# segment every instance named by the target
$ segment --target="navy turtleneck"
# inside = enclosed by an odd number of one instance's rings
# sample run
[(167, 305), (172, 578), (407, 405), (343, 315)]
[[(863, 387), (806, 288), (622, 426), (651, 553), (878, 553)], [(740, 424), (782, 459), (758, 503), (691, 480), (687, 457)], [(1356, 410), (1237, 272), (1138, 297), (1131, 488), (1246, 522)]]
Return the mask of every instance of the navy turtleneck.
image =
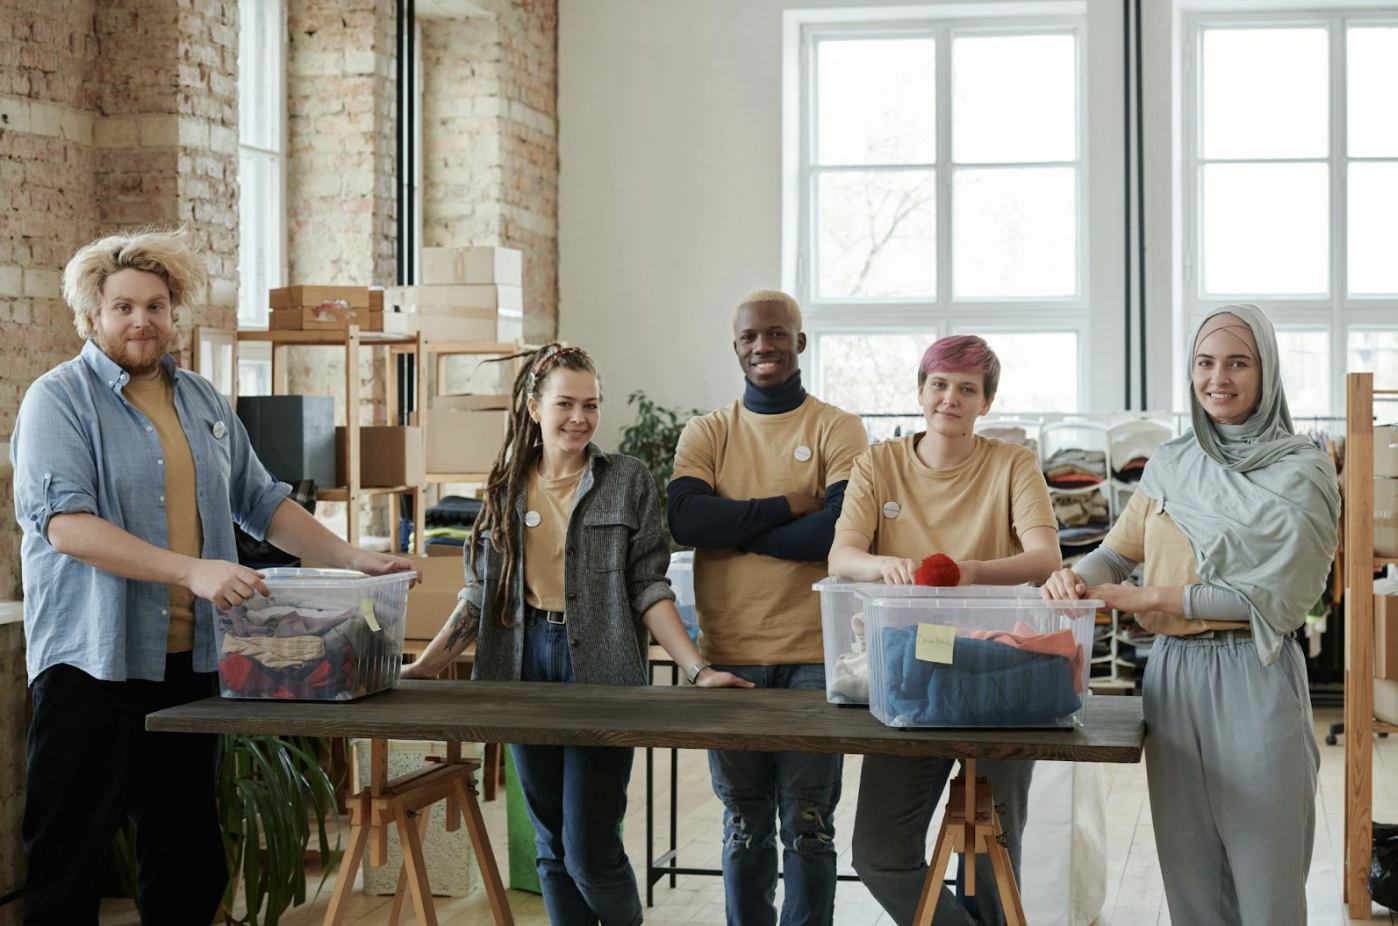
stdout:
[[(731, 499), (718, 496), (711, 484), (695, 476), (673, 478), (668, 491), (668, 518), (673, 537), (681, 544), (702, 547), (735, 547), (741, 551), (796, 561), (825, 561), (834, 536), (834, 526), (841, 512), (846, 480), (827, 486), (822, 511), (794, 520), (786, 495), (747, 499)], [(771, 416), (799, 409), (806, 397), (799, 370), (784, 383), (771, 389), (761, 389), (746, 379), (742, 405), (754, 413)]]
[(769, 389), (760, 388), (745, 378), (745, 389), (742, 401), (745, 408), (759, 414), (778, 414), (794, 410), (800, 406), (806, 397), (806, 392), (802, 386), (799, 368), (789, 379), (780, 385)]

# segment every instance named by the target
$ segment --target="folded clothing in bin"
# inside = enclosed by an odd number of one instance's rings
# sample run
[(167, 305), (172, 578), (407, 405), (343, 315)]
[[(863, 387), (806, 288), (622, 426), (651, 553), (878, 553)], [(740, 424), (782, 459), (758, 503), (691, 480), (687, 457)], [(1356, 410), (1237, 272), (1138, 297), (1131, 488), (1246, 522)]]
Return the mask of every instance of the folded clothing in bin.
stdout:
[(277, 606), (258, 611), (223, 612), (220, 617), (222, 636), (220, 667), (224, 688), (233, 696), (251, 698), (342, 700), (360, 696), (376, 687), (372, 680), (360, 679), (361, 658), (381, 644), (362, 622), (352, 622), (357, 612), (352, 609), (335, 611), (303, 607)]
[(1024, 726), (1056, 724), (1082, 707), (1072, 658), (1061, 653), (1036, 651), (1010, 641), (957, 636), (952, 664), (935, 663), (915, 658), (917, 626), (883, 628), (883, 664), (886, 675), (888, 710), (895, 715), (893, 726)]

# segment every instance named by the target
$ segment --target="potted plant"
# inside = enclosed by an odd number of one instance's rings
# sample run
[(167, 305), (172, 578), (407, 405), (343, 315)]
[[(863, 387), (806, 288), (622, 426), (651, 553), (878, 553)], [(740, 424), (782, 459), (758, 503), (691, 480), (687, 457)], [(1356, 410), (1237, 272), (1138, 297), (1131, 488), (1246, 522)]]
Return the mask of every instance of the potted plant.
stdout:
[(683, 427), (691, 417), (705, 413), (697, 409), (686, 410), (659, 406), (642, 391), (635, 391), (628, 397), (628, 405), (636, 405), (637, 415), (635, 421), (622, 430), (618, 451), (638, 458), (646, 465), (659, 491), (662, 519), (668, 535), (668, 521), (666, 514), (668, 486), (673, 470), (675, 452)]
[[(327, 817), (335, 813), (335, 786), (317, 758), (326, 741), (300, 737), (225, 735), (219, 785), (219, 809), (230, 875), (222, 907), (224, 922), (241, 926), (276, 926), (283, 912), (306, 901), (305, 855), (313, 836), (307, 806), (315, 815), (317, 846), (325, 864), (317, 894), (338, 862), (339, 836), (332, 847), (326, 828)], [(231, 913), (240, 885), (244, 895), (246, 912), (241, 919)]]

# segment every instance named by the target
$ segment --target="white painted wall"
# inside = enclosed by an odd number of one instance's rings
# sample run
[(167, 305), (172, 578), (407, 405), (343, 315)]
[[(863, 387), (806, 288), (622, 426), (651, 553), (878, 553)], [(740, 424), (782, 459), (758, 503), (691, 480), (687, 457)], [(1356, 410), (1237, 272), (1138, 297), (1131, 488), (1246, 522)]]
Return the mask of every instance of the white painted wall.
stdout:
[[(783, 16), (786, 9), (876, 6), (849, 0), (559, 0), (560, 246), (560, 336), (594, 353), (603, 373), (608, 397), (599, 442), (614, 447), (618, 430), (633, 417), (625, 405), (627, 394), (641, 388), (663, 404), (712, 408), (739, 396), (743, 381), (730, 347), (732, 302), (753, 287), (789, 284), (782, 274), (782, 84)], [(1123, 327), (1121, 0), (1087, 0), (1090, 307), (1085, 410), (1124, 408)], [(1170, 343), (1151, 338), (1153, 380), (1169, 367)], [(876, 5), (896, 14), (921, 4), (884, 0)], [(1165, 405), (1162, 393), (1152, 387), (1152, 405)]]

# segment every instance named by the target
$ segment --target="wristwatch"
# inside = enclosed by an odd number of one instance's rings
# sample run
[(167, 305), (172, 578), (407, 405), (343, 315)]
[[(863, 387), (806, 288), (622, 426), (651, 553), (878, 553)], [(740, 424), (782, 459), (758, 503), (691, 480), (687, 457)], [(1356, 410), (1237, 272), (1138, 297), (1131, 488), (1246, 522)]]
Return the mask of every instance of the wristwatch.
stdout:
[(695, 684), (697, 678), (704, 668), (711, 667), (712, 663), (704, 659), (702, 659), (689, 667), (687, 671), (687, 681), (691, 684)]

